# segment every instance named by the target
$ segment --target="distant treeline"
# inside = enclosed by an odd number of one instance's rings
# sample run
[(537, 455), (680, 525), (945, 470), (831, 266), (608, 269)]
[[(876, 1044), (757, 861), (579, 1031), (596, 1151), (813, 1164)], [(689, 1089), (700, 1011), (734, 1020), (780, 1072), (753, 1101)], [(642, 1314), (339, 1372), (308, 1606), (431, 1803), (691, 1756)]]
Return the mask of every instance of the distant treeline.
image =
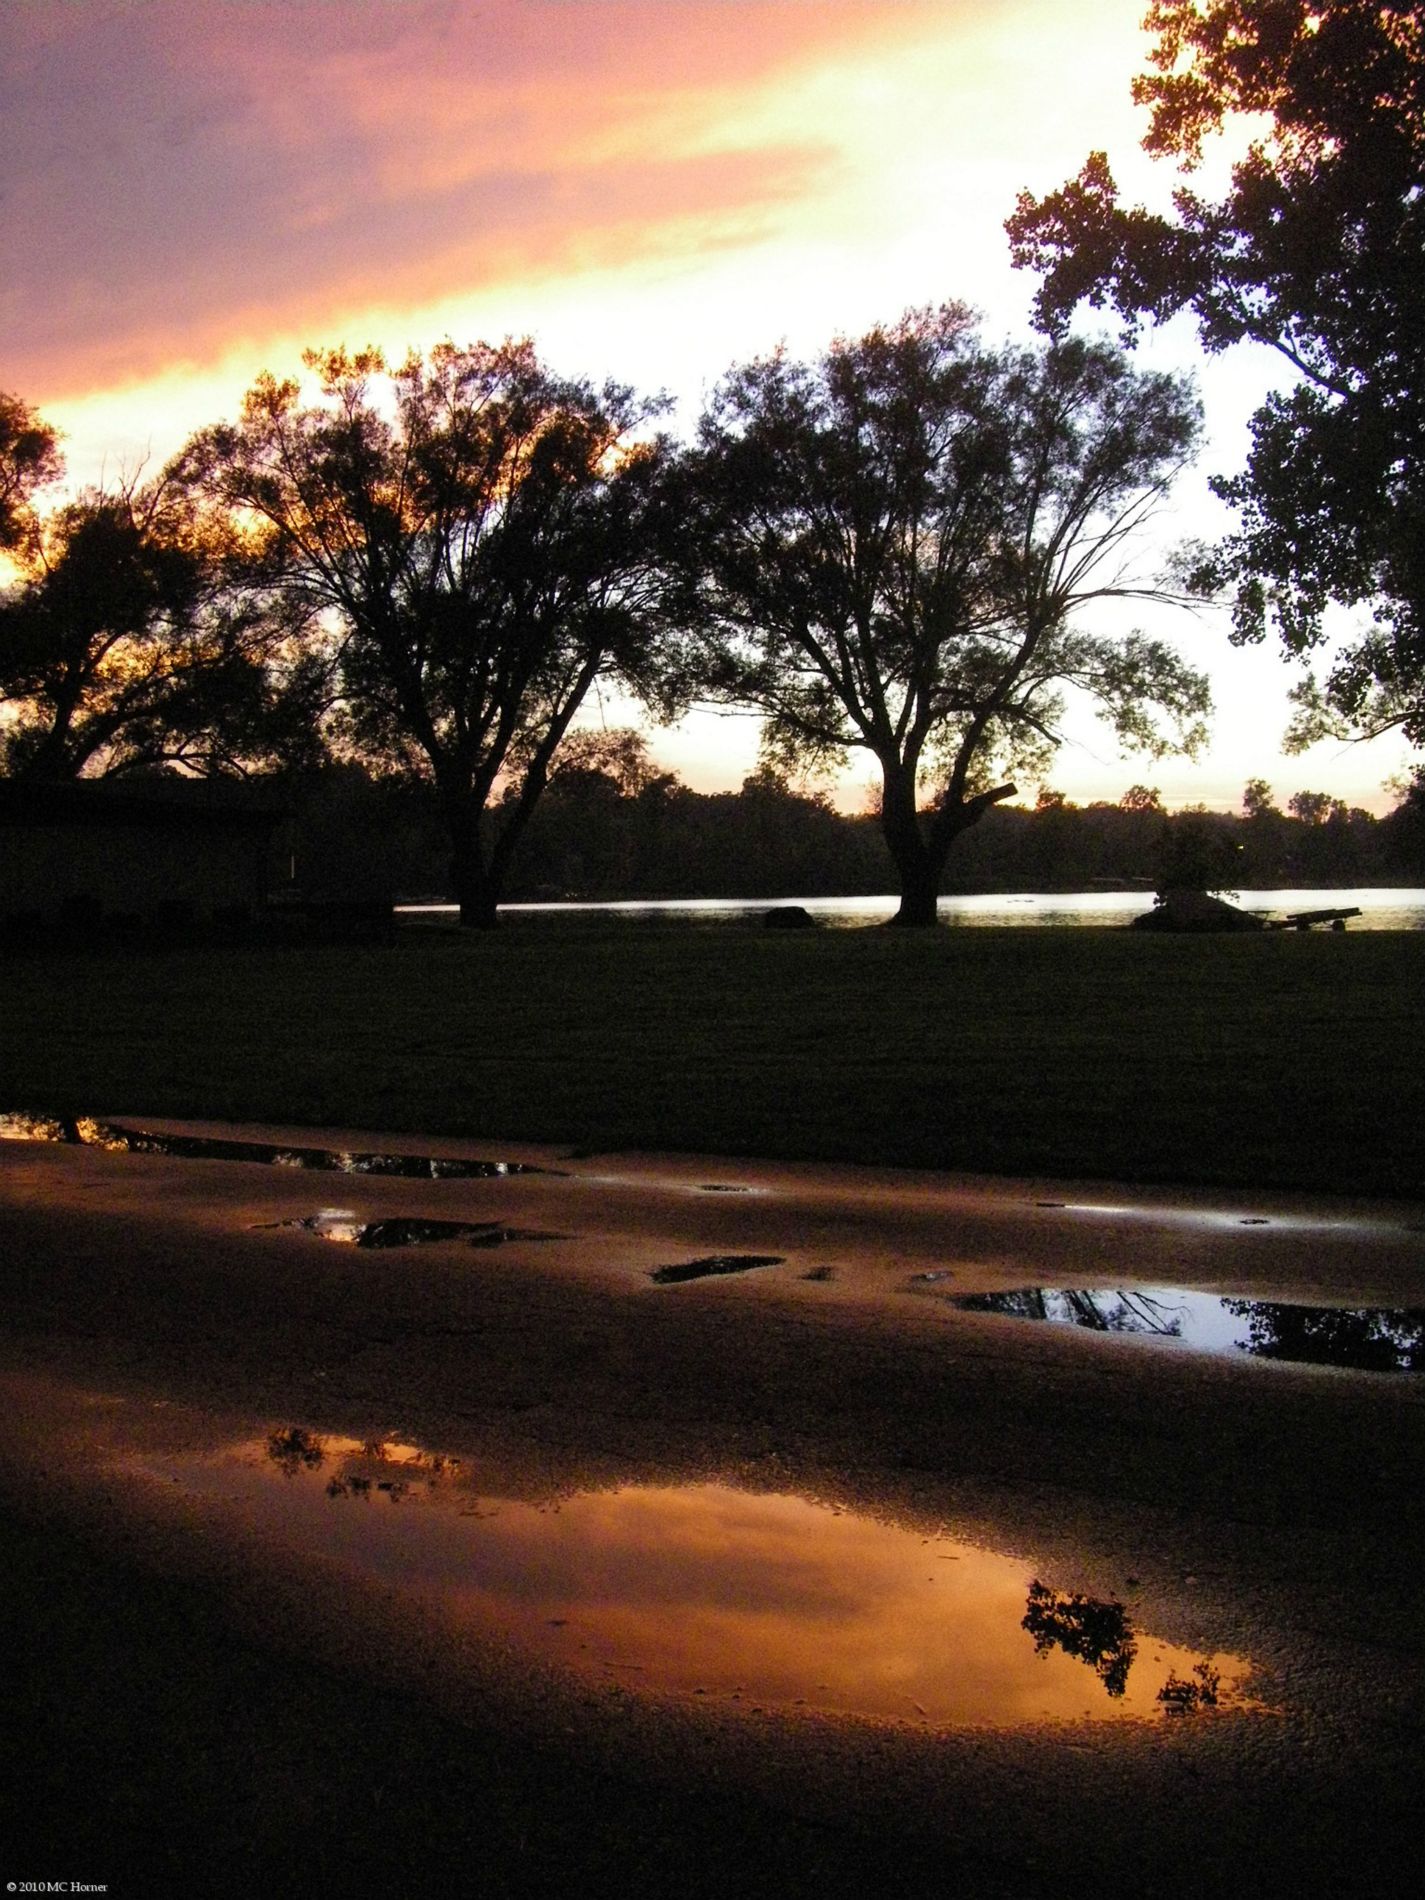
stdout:
[[(895, 890), (895, 873), (876, 816), (840, 814), (823, 796), (803, 794), (767, 768), (747, 778), (738, 792), (699, 794), (671, 774), (654, 772), (635, 754), (623, 773), (576, 766), (557, 773), (528, 827), (512, 868), (506, 901), (704, 897), (747, 898), (874, 895)], [(1077, 806), (1049, 791), (1034, 808), (993, 808), (959, 841), (942, 888), (950, 893), (1192, 885), (1202, 888), (1350, 887), (1425, 882), (1425, 786), (1416, 784), (1384, 819), (1313, 792), (1299, 793), (1278, 810), (1264, 784), (1253, 782), (1242, 814), (1161, 810), (1149, 788), (1133, 787), (1121, 802)], [(433, 796), (423, 787), (374, 779), (357, 767), (337, 767), (293, 789), (277, 878), (311, 895), (388, 893), (407, 899), (446, 900), (452, 893), (447, 846)]]

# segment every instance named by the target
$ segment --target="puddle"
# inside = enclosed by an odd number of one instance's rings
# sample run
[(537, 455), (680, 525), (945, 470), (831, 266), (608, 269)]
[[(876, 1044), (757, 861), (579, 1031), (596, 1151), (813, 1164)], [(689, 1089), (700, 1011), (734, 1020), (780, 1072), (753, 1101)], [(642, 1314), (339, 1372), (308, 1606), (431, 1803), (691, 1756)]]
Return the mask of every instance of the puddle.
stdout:
[(551, 1241), (569, 1237), (554, 1233), (510, 1227), (498, 1222), (465, 1222), (408, 1217), (391, 1217), (364, 1221), (351, 1209), (327, 1208), (305, 1217), (261, 1224), (260, 1230), (291, 1229), (312, 1233), (324, 1239), (368, 1249), (398, 1248), (425, 1244), (459, 1242), (469, 1246), (489, 1248), (515, 1241)]
[(1173, 1228), (1199, 1232), (1225, 1232), (1230, 1229), (1251, 1228), (1269, 1229), (1274, 1235), (1312, 1233), (1380, 1238), (1412, 1228), (1393, 1218), (1340, 1213), (1276, 1211), (1267, 1216), (1230, 1208), (1176, 1207), (1168, 1205), (1101, 1202), (1077, 1202), (1043, 1198), (1032, 1203), (1037, 1209), (1062, 1211), (1073, 1219), (1144, 1225), (1160, 1230)]
[(649, 1273), (649, 1278), (659, 1285), (677, 1284), (703, 1278), (736, 1274), (783, 1263), (784, 1256), (734, 1255), (707, 1256), (690, 1262), (662, 1266)]
[(1208, 1294), (1190, 1289), (1153, 1287), (1133, 1290), (1030, 1288), (960, 1297), (953, 1303), (962, 1310), (995, 1313), (1072, 1325), (1100, 1332), (1172, 1340), (1195, 1349), (1371, 1371), (1425, 1371), (1425, 1308), (1396, 1309), (1321, 1307)]
[(1251, 1666), (1241, 1656), (1185, 1650), (1136, 1627), (1130, 1607), (1049, 1587), (1020, 1561), (945, 1535), (926, 1537), (797, 1496), (743, 1492), (721, 1484), (632, 1488), (579, 1494), (539, 1506), (483, 1493), (475, 1470), (407, 1443), (322, 1435), (291, 1424), (264, 1437), (203, 1453), (129, 1455), (126, 1470), (236, 1505), (248, 1520), (301, 1549), (346, 1563), (388, 1585), (436, 1599), (470, 1622), (500, 1633), (547, 1660), (628, 1689), (718, 1698), (745, 1707), (805, 1708), (958, 1726), (1009, 1727), (1047, 1721), (1177, 1721), (1208, 1708), (1256, 1707), (1245, 1687)]
[(375, 1152), (355, 1152), (153, 1132), (87, 1117), (51, 1118), (11, 1113), (0, 1115), (0, 1138), (100, 1147), (106, 1150), (184, 1158), (238, 1161), (326, 1172), (419, 1179), (493, 1178), (528, 1174), (562, 1175), (562, 1171), (526, 1163), (460, 1159)]

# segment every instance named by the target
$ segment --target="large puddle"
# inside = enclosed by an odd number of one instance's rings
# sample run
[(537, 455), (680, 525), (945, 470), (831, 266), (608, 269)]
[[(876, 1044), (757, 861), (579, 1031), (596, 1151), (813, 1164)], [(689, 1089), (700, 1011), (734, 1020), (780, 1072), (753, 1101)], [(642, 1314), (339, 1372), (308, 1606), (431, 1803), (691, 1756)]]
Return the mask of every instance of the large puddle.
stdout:
[(1321, 1307), (1208, 1294), (1190, 1289), (1155, 1287), (1135, 1289), (1033, 1288), (961, 1296), (953, 1303), (963, 1310), (995, 1313), (1065, 1324), (1099, 1332), (1175, 1341), (1195, 1349), (1371, 1371), (1425, 1371), (1425, 1309)]
[(1046, 1586), (1023, 1562), (945, 1535), (927, 1537), (799, 1496), (747, 1492), (719, 1484), (598, 1490), (539, 1505), (490, 1495), (461, 1463), (398, 1441), (361, 1441), (289, 1427), (209, 1453), (130, 1455), (127, 1470), (230, 1504), (284, 1543), (346, 1563), (388, 1585), (429, 1597), (547, 1660), (631, 1689), (719, 1699), (746, 1707), (807, 1708), (944, 1725), (1011, 1727), (1046, 1721), (1165, 1721), (1250, 1705), (1242, 1656), (1185, 1650), (1136, 1627), (1130, 1605)]
[(236, 1161), (343, 1174), (434, 1180), (506, 1177), (527, 1174), (557, 1174), (561, 1171), (521, 1162), (462, 1159), (383, 1152), (355, 1152), (317, 1147), (270, 1144), (232, 1139), (165, 1134), (89, 1117), (59, 1118), (10, 1113), (0, 1115), (0, 1138), (98, 1147), (110, 1151), (199, 1159)]

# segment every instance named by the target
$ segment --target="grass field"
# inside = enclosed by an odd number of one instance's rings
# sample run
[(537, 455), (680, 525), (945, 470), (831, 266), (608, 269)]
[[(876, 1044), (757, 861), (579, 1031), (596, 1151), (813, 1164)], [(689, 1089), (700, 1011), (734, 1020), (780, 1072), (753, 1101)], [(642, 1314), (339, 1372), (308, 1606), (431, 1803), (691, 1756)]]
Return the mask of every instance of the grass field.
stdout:
[(0, 1036), (0, 1108), (257, 1119), (546, 1141), (604, 1149), (634, 1147), (942, 1168), (1418, 1195), (1425, 1186), (1425, 932), (1170, 938), (1088, 928), (769, 931), (745, 924), (673, 925), (522, 918), (488, 937), (409, 928), (387, 946), (78, 954), (7, 962)]

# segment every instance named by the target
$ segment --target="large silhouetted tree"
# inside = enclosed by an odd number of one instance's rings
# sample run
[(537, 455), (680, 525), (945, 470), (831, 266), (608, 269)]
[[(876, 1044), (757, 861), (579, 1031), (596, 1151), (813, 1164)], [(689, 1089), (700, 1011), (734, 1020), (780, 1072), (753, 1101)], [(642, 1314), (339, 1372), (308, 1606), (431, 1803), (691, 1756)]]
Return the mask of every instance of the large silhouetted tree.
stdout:
[(831, 762), (856, 747), (875, 758), (882, 783), (880, 821), (901, 882), (900, 924), (932, 924), (941, 872), (954, 839), (1015, 788), (994, 775), (1042, 764), (1056, 743), (1066, 687), (1092, 698), (1126, 743), (1153, 751), (1169, 749), (1154, 714), (1166, 714), (1178, 746), (1195, 745), (1209, 701), (1206, 683), (1163, 641), (1090, 629), (1084, 611), (1113, 599), (1162, 597), (1131, 574), (1132, 539), (1195, 446), (1199, 416), (1189, 388), (1172, 377), (1137, 373), (1114, 348), (1075, 342), (1044, 350), (987, 349), (964, 307), (919, 311), (804, 364), (779, 354), (734, 370), (715, 395), (688, 463), (687, 554), (697, 571), (693, 619), (701, 639), (701, 689), (711, 697), (761, 709), (768, 757), (779, 763)]
[(84, 494), (43, 517), (32, 517), (13, 553), (19, 576), (0, 595), (0, 698), (9, 713), (0, 741), (0, 764), (9, 776), (51, 779), (117, 775), (165, 767), (203, 776), (231, 775), (310, 760), (320, 745), (314, 726), (324, 683), (307, 658), (291, 654), (279, 625), (246, 605), (230, 588), (228, 548), (204, 530), (179, 487), (162, 478)]
[(1057, 330), (1080, 303), (1116, 309), (1131, 327), (1190, 310), (1210, 351), (1250, 338), (1278, 350), (1293, 372), (1291, 386), (1260, 406), (1245, 471), (1214, 486), (1238, 511), (1238, 528), (1201, 568), (1200, 582), (1236, 594), (1235, 639), (1255, 642), (1274, 625), (1291, 655), (1308, 656), (1324, 642), (1328, 604), (1371, 609), (1374, 616), (1332, 655), (1323, 680), (1308, 674), (1296, 696), (1295, 740), (1400, 727), (1415, 743), (1425, 742), (1425, 6), (1364, 0), (1153, 0), (1145, 24), (1157, 39), (1133, 96), (1152, 111), (1145, 149), (1192, 172), (1212, 136), (1244, 129), (1251, 139), (1218, 199), (1182, 185), (1166, 215), (1121, 203), (1104, 152), (1093, 153), (1076, 180), (1040, 200), (1023, 193), (1009, 225), (1016, 261), (1047, 273), (1038, 297), (1041, 321)]
[(597, 680), (612, 676), (653, 693), (659, 573), (654, 544), (663, 444), (646, 430), (658, 407), (622, 388), (561, 379), (542, 366), (527, 341), (497, 347), (444, 345), (391, 371), (377, 352), (309, 354), (322, 394), (309, 403), (296, 382), (263, 377), (247, 397), (240, 420), (197, 436), (184, 457), (185, 477), (247, 535), (252, 592), (306, 617), (312, 642), (332, 652), (338, 696), (337, 733), (359, 757), (425, 778), (433, 787), (451, 839), (453, 882), (463, 925), (491, 926), (510, 858), (576, 712)]

